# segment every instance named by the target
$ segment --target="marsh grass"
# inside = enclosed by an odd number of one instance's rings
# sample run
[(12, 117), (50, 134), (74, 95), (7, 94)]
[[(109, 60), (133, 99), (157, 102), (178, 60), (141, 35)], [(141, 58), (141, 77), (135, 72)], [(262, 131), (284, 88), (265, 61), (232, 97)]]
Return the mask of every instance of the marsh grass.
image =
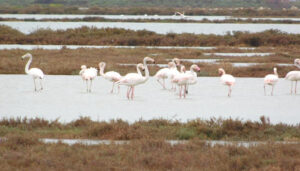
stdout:
[(15, 135), (9, 136), (7, 140), (0, 143), (0, 164), (1, 170), (298, 170), (300, 166), (300, 144), (276, 144), (271, 142), (266, 144), (251, 146), (249, 148), (232, 145), (219, 145), (213, 146), (194, 139), (184, 144), (171, 145), (160, 139), (146, 139), (134, 140), (127, 144), (119, 145), (112, 144), (108, 145), (97, 145), (89, 146), (77, 144), (70, 146), (62, 143), (52, 144), (44, 144), (40, 142), (34, 136)]
[(0, 121), (0, 137), (6, 137), (12, 135), (24, 135), (48, 138), (79, 138), (100, 139), (123, 140), (152, 139), (184, 140), (188, 140), (196, 138), (208, 140), (248, 140), (252, 141), (263, 140), (276, 140), (280, 141), (285, 140), (300, 140), (300, 129), (299, 125), (275, 124), (271, 124), (268, 118), (262, 116), (259, 121), (244, 121), (236, 119), (220, 119), (212, 118), (209, 120), (204, 120), (198, 119), (189, 121), (185, 123), (182, 122), (162, 119), (154, 119), (146, 121), (140, 120), (130, 124), (128, 122), (121, 120), (112, 120), (108, 122), (100, 121), (93, 121), (87, 117), (82, 117), (74, 121), (67, 123), (61, 123), (56, 120), (52, 121), (48, 121), (43, 119), (37, 118), (27, 119), (29, 118), (10, 118), (12, 119), (2, 118)]

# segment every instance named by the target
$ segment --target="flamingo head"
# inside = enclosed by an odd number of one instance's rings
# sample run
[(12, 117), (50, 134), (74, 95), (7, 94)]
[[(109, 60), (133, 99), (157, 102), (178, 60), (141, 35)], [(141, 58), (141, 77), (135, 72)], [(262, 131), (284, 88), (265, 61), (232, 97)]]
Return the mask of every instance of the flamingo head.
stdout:
[(225, 73), (225, 72), (223, 68), (219, 68), (218, 71), (220, 75), (226, 74)]
[(143, 64), (142, 63), (138, 63), (140, 64), (137, 64), (137, 67), (141, 69), (143, 72), (145, 69), (145, 68)]
[(86, 65), (81, 65), (81, 70), (83, 70), (87, 68)]
[(198, 65), (194, 64), (190, 67), (195, 71), (200, 72), (200, 67)]
[(273, 70), (275, 75), (278, 75), (277, 70), (277, 68), (275, 66)]
[(173, 62), (169, 62), (168, 64), (168, 68), (172, 68), (176, 67), (176, 64)]
[(300, 65), (300, 59), (295, 59), (294, 62), (295, 65)]
[(155, 64), (155, 60), (153, 58), (149, 57), (145, 57), (144, 60), (144, 61), (148, 62), (146, 61), (149, 61)]
[(180, 59), (176, 58), (175, 57), (172, 61), (177, 65), (175, 66), (179, 66), (180, 64)]
[(186, 71), (186, 69), (184, 65), (181, 65), (180, 71), (183, 73), (187, 72)]
[(100, 62), (99, 65), (99, 69), (104, 68), (106, 64), (105, 62)]
[(22, 56), (22, 60), (26, 58), (27, 57), (31, 57), (33, 56), (29, 53), (26, 53), (26, 54)]

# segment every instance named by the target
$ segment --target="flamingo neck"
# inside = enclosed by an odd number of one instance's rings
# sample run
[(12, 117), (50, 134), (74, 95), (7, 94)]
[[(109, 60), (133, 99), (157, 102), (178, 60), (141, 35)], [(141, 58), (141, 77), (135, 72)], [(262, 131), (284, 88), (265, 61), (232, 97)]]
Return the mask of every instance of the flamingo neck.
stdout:
[(146, 60), (144, 59), (143, 63), (145, 68), (145, 78), (144, 82), (146, 82), (149, 78), (149, 72)]
[(25, 67), (25, 73), (28, 74), (29, 72), (29, 67), (32, 61), (32, 56), (30, 56), (28, 61)]
[(274, 70), (274, 74), (278, 76), (278, 74), (276, 70)]
[(142, 74), (140, 70), (139, 65), (137, 65), (137, 73), (142, 76)]
[(100, 67), (100, 75), (103, 76), (104, 76), (104, 71), (106, 64), (104, 64), (103, 67)]

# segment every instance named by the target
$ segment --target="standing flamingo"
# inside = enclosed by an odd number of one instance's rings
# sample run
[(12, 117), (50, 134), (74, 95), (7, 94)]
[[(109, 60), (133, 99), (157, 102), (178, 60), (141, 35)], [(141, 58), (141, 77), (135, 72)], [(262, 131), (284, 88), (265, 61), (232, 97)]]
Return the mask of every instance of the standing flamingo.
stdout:
[(268, 85), (272, 86), (272, 90), (271, 94), (273, 97), (273, 90), (275, 85), (278, 81), (279, 79), (277, 71), (277, 68), (275, 68), (273, 69), (274, 73), (275, 74), (269, 74), (265, 76), (264, 81), (264, 93), (266, 96), (266, 85)]
[(29, 67), (32, 61), (32, 57), (33, 58), (31, 54), (30, 53), (26, 53), (26, 54), (22, 56), (22, 60), (26, 58), (30, 58), (29, 59), (25, 67), (25, 73), (32, 76), (33, 78), (35, 89), (36, 92), (37, 90), (36, 85), (36, 81), (34, 80), (39, 79), (40, 81), (40, 86), (41, 86), (40, 90), (43, 90), (42, 79), (44, 78), (44, 74), (42, 70), (38, 68), (30, 68), (29, 70)]
[[(176, 66), (180, 64), (180, 60), (178, 58), (174, 58), (171, 63), (170, 61), (168, 64), (168, 68), (163, 68), (158, 71), (155, 75), (155, 78), (156, 76), (158, 83), (164, 88), (162, 89), (166, 89), (165, 84), (165, 79), (170, 78), (168, 77), (173, 77), (173, 74), (174, 76), (176, 71), (178, 72), (177, 68)], [(162, 82), (160, 81), (161, 79), (162, 81)], [(172, 87), (173, 89), (173, 84)]]
[[(104, 71), (106, 64), (105, 62), (101, 62), (99, 63), (100, 75), (102, 76), (107, 80), (113, 82), (112, 88), (111, 91), (112, 94), (114, 90), (114, 86), (116, 82), (120, 80), (123, 77), (118, 73), (119, 72), (111, 71), (104, 73)], [(118, 94), (120, 90), (120, 87), (118, 84)]]
[(143, 61), (143, 64), (145, 68), (145, 77), (141, 75), (143, 74), (134, 73), (130, 73), (121, 78), (120, 81), (117, 82), (117, 84), (124, 85), (128, 86), (127, 97), (128, 99), (132, 99), (133, 101), (134, 95), (134, 89), (136, 85), (142, 84), (146, 82), (149, 78), (149, 72), (147, 64), (148, 61), (153, 62), (155, 60), (149, 57), (145, 57)]
[[(184, 91), (183, 94), (184, 98), (186, 98), (187, 90), (187, 85), (191, 85), (196, 84), (197, 80), (197, 73), (196, 75), (195, 71), (200, 71), (200, 68), (195, 64), (194, 64), (190, 67), (190, 71), (188, 72), (181, 73), (174, 78), (173, 81), (174, 82), (176, 82), (180, 87), (179, 92), (179, 96), (181, 99), (182, 95), (182, 90)], [(184, 70), (185, 68), (184, 66), (180, 69)]]
[(176, 75), (178, 75), (180, 73), (177, 68), (177, 66), (178, 66), (182, 65), (180, 63), (180, 59), (176, 58), (175, 58), (171, 61), (177, 65), (175, 66), (170, 68), (169, 72), (169, 76), (172, 86), (171, 90), (177, 91), (176, 90), (176, 83), (175, 85), (172, 81)]
[[(293, 94), (293, 84), (294, 80), (296, 82), (295, 85), (295, 95), (297, 92), (297, 81), (300, 81), (300, 71), (290, 71), (290, 73), (289, 71), (285, 77), (285, 79), (290, 80), (291, 82), (291, 94)], [(294, 64), (296, 67), (300, 68), (300, 59), (295, 59)]]
[[(91, 92), (92, 82), (96, 77), (97, 75), (97, 69), (92, 67), (88, 68), (87, 69), (85, 65), (84, 64), (81, 68), (82, 70), (80, 72), (81, 76), (84, 81), (86, 81), (87, 91), (87, 92)], [(89, 80), (90, 82), (90, 87), (88, 84)]]
[(228, 97), (232, 96), (231, 95), (232, 89), (232, 87), (235, 83), (235, 79), (232, 75), (226, 74), (224, 69), (223, 68), (219, 68), (218, 70), (220, 75), (221, 75), (220, 79), (222, 84), (227, 85), (229, 88)]

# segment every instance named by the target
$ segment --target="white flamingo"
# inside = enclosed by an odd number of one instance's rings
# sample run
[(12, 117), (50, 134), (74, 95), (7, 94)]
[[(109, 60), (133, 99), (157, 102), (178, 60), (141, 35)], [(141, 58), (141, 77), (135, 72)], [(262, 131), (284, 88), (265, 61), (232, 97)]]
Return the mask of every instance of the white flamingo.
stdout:
[[(97, 69), (92, 67), (88, 68), (87, 69), (85, 65), (84, 64), (81, 68), (82, 70), (80, 72), (81, 76), (84, 81), (86, 81), (87, 91), (87, 92), (91, 92), (92, 82), (96, 77), (97, 75)], [(88, 82), (90, 81), (90, 87), (88, 83)]]
[(175, 58), (171, 60), (173, 61), (172, 62), (176, 64), (176, 66), (171, 68), (170, 68), (169, 72), (169, 76), (172, 86), (171, 90), (177, 91), (176, 90), (176, 83), (175, 85), (172, 81), (176, 75), (180, 74), (180, 73), (177, 68), (177, 66), (178, 66), (182, 65), (179, 63), (181, 62), (180, 59), (176, 58)]
[(127, 98), (133, 100), (134, 96), (134, 89), (136, 85), (142, 84), (146, 82), (149, 78), (149, 72), (147, 64), (148, 61), (153, 62), (155, 60), (149, 57), (145, 57), (143, 61), (143, 64), (145, 68), (145, 77), (138, 73), (130, 73), (121, 78), (121, 80), (117, 82), (117, 84), (124, 85), (128, 86), (127, 94)]
[[(180, 87), (179, 92), (179, 96), (181, 99), (182, 95), (182, 89), (183, 91), (183, 95), (185, 99), (186, 97), (187, 89), (187, 85), (192, 85), (197, 83), (197, 75), (195, 71), (200, 71), (200, 68), (195, 64), (194, 64), (190, 67), (190, 71), (189, 72), (185, 72), (181, 73), (174, 78), (173, 81), (174, 82), (176, 82), (179, 86)], [(185, 68), (183, 65), (181, 69), (183, 72)]]
[[(289, 71), (285, 77), (285, 79), (290, 80), (291, 82), (291, 94), (293, 94), (293, 83), (295, 80), (295, 90), (294, 92), (296, 95), (297, 91), (297, 81), (300, 81), (300, 71), (290, 71), (290, 73)], [(300, 59), (295, 59), (294, 64), (296, 67), (300, 68)]]
[(226, 74), (224, 69), (223, 68), (219, 68), (219, 70), (218, 70), (220, 75), (221, 75), (220, 79), (221, 83), (228, 86), (229, 87), (228, 96), (229, 97), (231, 96), (232, 88), (232, 87), (235, 83), (235, 79), (232, 75)]
[[(104, 73), (104, 71), (106, 64), (105, 62), (100, 62), (99, 65), (100, 75), (107, 80), (112, 82), (113, 83), (111, 91), (112, 94), (114, 90), (114, 87), (115, 83), (121, 79), (122, 77), (118, 72), (112, 71), (111, 71)], [(120, 90), (120, 87), (118, 84), (118, 94)]]
[(188, 17), (186, 16), (185, 15), (183, 11), (183, 13), (177, 12), (176, 11), (174, 15), (176, 16), (176, 14), (179, 14), (181, 18), (186, 19)]
[(81, 69), (79, 73), (79, 74), (82, 78), (84, 81), (83, 74), (83, 73), (86, 69), (87, 68), (86, 65), (82, 65), (81, 68)]
[(29, 58), (29, 59), (25, 67), (25, 73), (32, 76), (33, 78), (35, 89), (36, 92), (37, 90), (36, 85), (36, 81), (34, 80), (39, 79), (40, 81), (40, 86), (41, 86), (40, 90), (44, 90), (43, 89), (42, 79), (44, 78), (44, 74), (42, 70), (38, 68), (30, 68), (29, 70), (29, 67), (32, 61), (32, 57), (33, 58), (31, 54), (30, 53), (26, 53), (26, 54), (22, 56), (22, 59)]
[(273, 69), (274, 73), (275, 74), (269, 74), (265, 76), (264, 81), (264, 93), (266, 96), (266, 85), (268, 85), (272, 86), (272, 90), (271, 94), (273, 97), (273, 90), (275, 85), (278, 81), (279, 79), (277, 71), (277, 68), (275, 68)]
[[(178, 72), (177, 68), (176, 66), (180, 64), (180, 60), (178, 58), (174, 58), (171, 63), (170, 61), (168, 64), (168, 68), (163, 68), (158, 71), (155, 75), (155, 78), (156, 76), (158, 83), (164, 88), (162, 89), (166, 89), (165, 83), (165, 79), (168, 79), (170, 76), (172, 80), (172, 78), (175, 74), (176, 70)], [(173, 84), (172, 87), (173, 89)], [(161, 81), (162, 79), (162, 83)]]

